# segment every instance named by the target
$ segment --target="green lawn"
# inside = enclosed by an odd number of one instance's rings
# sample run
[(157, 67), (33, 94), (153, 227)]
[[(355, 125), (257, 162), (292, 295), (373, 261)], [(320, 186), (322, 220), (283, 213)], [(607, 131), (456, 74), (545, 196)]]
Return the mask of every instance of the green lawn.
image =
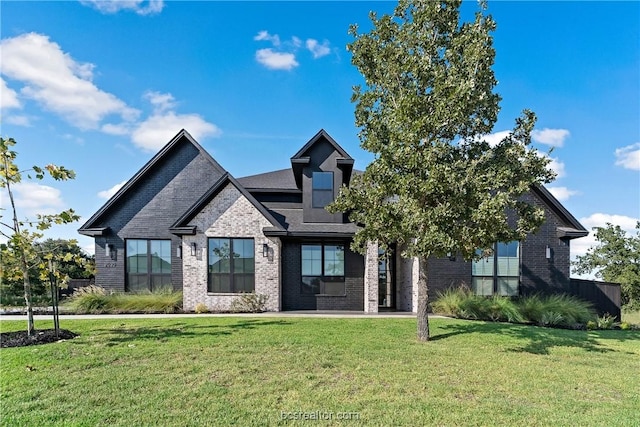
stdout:
[[(172, 319), (120, 320), (64, 320), (61, 326), (82, 335), (74, 340), (47, 345), (0, 350), (1, 424), (11, 426), (97, 426), (302, 425), (302, 421), (281, 420), (283, 414), (292, 417), (299, 413), (326, 418), (313, 425), (448, 426), (465, 425), (548, 426), (640, 426), (640, 331), (575, 331), (435, 318), (431, 322), (432, 342), (424, 344), (415, 341), (415, 319), (222, 318), (203, 317), (195, 318), (177, 317)], [(1, 321), (2, 331), (21, 329), (25, 322)], [(50, 326), (42, 321), (35, 326), (42, 328)], [(337, 420), (340, 415), (352, 420)]]

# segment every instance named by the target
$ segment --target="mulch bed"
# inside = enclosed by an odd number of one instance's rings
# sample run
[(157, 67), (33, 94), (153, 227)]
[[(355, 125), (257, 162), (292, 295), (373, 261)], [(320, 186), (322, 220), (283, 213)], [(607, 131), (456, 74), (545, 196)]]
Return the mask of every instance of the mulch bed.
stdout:
[(0, 347), (4, 348), (11, 347), (18, 347), (51, 343), (74, 338), (79, 335), (65, 329), (60, 329), (57, 338), (54, 329), (48, 329), (44, 330), (36, 330), (34, 335), (28, 336), (26, 331), (6, 332), (0, 333)]

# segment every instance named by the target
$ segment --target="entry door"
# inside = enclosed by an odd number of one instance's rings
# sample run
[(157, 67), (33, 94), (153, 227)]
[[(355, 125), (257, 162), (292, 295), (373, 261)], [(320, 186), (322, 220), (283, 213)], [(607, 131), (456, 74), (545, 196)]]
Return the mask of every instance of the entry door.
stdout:
[(379, 308), (395, 308), (395, 276), (394, 272), (395, 270), (394, 253), (392, 249), (389, 249), (385, 255), (384, 251), (380, 250), (378, 255), (378, 302)]

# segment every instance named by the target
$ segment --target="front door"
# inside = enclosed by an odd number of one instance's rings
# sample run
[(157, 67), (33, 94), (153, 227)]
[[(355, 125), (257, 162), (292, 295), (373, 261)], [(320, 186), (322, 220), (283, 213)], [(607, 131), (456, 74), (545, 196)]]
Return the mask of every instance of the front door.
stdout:
[(384, 251), (380, 250), (378, 255), (378, 306), (382, 309), (391, 309), (395, 308), (395, 276), (394, 272), (395, 268), (394, 255), (394, 251), (390, 248), (385, 255)]

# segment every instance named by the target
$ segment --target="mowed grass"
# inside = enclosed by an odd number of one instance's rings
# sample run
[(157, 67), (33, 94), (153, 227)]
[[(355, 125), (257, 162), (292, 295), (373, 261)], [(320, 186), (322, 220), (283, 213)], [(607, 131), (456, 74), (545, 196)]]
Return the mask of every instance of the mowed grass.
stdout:
[[(415, 319), (357, 319), (205, 317), (190, 318), (177, 316), (170, 319), (63, 320), (61, 327), (82, 334), (74, 340), (47, 345), (0, 350), (1, 424), (9, 426), (189, 426), (212, 425), (229, 426), (308, 425), (310, 421), (282, 420), (284, 412), (286, 417), (325, 417), (313, 425), (442, 426), (472, 425), (495, 426), (636, 426), (640, 425), (640, 331), (573, 331), (529, 326), (446, 319), (431, 319), (432, 342), (420, 343), (415, 340)], [(1, 321), (2, 331), (22, 329), (25, 322)], [(51, 326), (45, 322), (37, 322), (39, 329)]]

